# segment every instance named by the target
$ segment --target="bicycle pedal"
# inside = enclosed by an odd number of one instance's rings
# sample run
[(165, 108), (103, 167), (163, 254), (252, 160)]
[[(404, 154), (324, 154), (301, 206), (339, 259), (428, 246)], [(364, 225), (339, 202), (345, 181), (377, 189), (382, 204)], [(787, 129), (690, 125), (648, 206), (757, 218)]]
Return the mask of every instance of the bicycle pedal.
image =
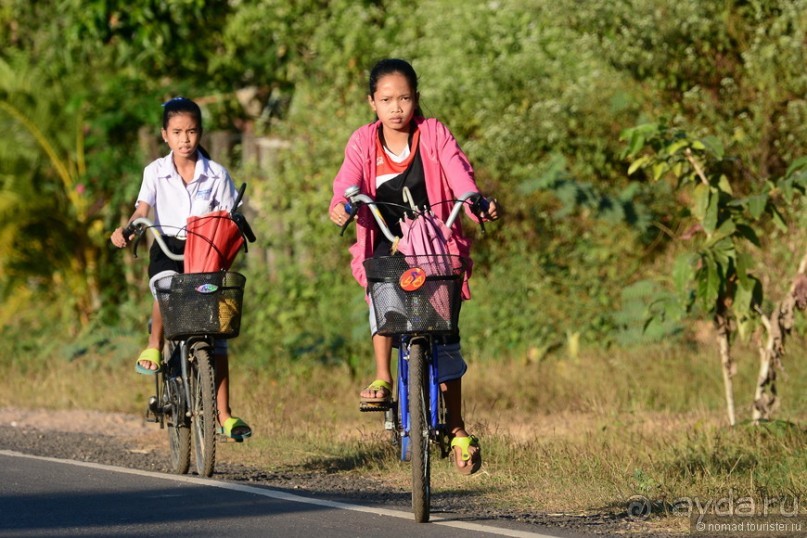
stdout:
[(380, 403), (376, 403), (360, 402), (359, 410), (362, 412), (384, 412), (392, 408), (392, 402)]

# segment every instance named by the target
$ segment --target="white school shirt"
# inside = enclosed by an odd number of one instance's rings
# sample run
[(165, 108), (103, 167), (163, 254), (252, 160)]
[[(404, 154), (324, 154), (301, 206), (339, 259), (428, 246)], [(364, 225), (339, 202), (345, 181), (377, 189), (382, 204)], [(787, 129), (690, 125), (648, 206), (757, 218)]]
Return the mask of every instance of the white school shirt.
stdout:
[(154, 210), (154, 221), (156, 226), (164, 235), (185, 237), (184, 229), (188, 217), (203, 215), (212, 211), (231, 210), (237, 196), (236, 188), (227, 170), (221, 165), (198, 154), (193, 180), (186, 185), (173, 164), (172, 152), (170, 154), (151, 163), (144, 169), (143, 180), (135, 207), (141, 202), (149, 204)]

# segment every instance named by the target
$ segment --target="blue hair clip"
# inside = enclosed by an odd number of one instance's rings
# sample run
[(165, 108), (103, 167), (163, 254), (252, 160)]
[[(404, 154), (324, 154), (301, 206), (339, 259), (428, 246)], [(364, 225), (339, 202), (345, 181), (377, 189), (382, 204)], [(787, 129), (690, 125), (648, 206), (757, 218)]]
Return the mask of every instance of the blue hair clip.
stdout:
[(173, 102), (183, 101), (187, 100), (187, 98), (179, 96), (178, 97), (174, 97), (170, 99), (160, 106), (164, 107)]

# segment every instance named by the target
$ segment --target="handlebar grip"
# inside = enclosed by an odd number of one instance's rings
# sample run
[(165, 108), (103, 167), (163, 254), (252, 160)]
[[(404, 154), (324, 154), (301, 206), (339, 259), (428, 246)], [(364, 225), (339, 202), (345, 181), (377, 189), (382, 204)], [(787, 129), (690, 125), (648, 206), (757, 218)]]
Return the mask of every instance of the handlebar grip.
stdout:
[(256, 241), (256, 237), (244, 215), (238, 212), (238, 208), (243, 198), (247, 185), (244, 181), (239, 190), (230, 213), (232, 219), (248, 242), (252, 243)]
[(256, 237), (253, 232), (250, 225), (245, 220), (244, 225), (244, 233), (247, 239), (250, 243), (254, 243), (256, 241)]
[(480, 213), (487, 213), (489, 209), (490, 205), (490, 203), (486, 198), (482, 197), (480, 197), (477, 202)]
[(488, 211), (490, 206), (490, 202), (484, 197), (480, 194), (475, 194), (471, 199), (471, 210), (475, 215), (480, 216)]
[(480, 194), (476, 194), (472, 199), (471, 211), (478, 217), (480, 218), (479, 222), (481, 233), (484, 234), (485, 232), (485, 227), (484, 222), (481, 218), (481, 215), (489, 210), (490, 202), (484, 197)]
[(140, 226), (130, 223), (122, 230), (122, 234), (127, 243), (132, 235), (135, 235), (133, 246), (133, 257), (136, 258), (138, 257), (137, 250), (139, 243), (142, 238), (144, 229)]
[(240, 213), (232, 213), (231, 217), (245, 237), (248, 242), (252, 243), (256, 241), (256, 237), (244, 215)]
[(344, 205), (344, 209), (348, 214), (348, 218), (341, 228), (340, 233), (342, 237), (347, 228), (353, 220), (358, 212), (359, 204), (355, 205), (348, 201)]
[(137, 229), (133, 224), (128, 224), (127, 226), (122, 229), (122, 234), (125, 240), (128, 242), (130, 237), (131, 236), (136, 233)]

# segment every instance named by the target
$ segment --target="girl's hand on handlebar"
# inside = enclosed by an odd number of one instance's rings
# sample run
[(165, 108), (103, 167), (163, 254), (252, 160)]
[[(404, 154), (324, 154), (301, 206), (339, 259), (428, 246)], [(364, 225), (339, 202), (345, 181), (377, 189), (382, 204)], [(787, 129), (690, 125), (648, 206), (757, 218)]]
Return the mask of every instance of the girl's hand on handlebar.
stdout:
[(339, 203), (334, 206), (331, 210), (329, 216), (331, 221), (338, 226), (342, 226), (349, 222), (350, 216), (346, 211), (343, 204)]
[(123, 228), (120, 227), (115, 229), (110, 238), (111, 242), (118, 248), (125, 248), (128, 244), (130, 240), (134, 237), (134, 234), (127, 238), (123, 234)]
[(493, 221), (498, 220), (499, 216), (497, 202), (495, 198), (488, 199), (489, 205), (487, 211), (481, 213), (480, 215), (484, 220)]
[[(495, 221), (500, 217), (498, 203), (495, 198), (485, 198), (478, 194), (477, 194), (468, 199), (472, 201), (471, 212), (478, 217), (481, 224), (487, 221)], [(482, 225), (483, 229), (484, 231), (484, 225)]]

